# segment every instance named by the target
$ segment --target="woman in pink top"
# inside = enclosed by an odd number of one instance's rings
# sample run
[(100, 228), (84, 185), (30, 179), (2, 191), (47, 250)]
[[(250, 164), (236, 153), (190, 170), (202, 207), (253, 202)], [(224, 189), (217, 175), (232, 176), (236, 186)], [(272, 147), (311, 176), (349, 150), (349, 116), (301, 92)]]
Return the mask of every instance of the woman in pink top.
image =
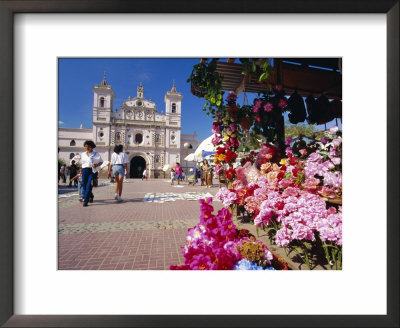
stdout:
[(179, 163), (176, 163), (175, 172), (178, 185), (180, 184), (180, 179), (182, 172), (182, 166), (181, 168)]

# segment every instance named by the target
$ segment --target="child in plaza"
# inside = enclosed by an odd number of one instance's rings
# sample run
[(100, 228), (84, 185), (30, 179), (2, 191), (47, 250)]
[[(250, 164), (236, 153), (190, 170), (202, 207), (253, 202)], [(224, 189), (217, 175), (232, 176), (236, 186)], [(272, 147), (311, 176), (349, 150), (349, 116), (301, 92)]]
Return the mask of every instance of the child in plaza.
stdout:
[(170, 171), (171, 179), (171, 185), (175, 184), (174, 183), (175, 177), (175, 172), (173, 168), (171, 168), (171, 173)]
[(79, 168), (78, 170), (78, 174), (71, 178), (71, 181), (76, 181), (76, 179), (78, 183), (78, 187), (79, 201), (82, 202), (83, 200), (83, 193), (82, 176), (82, 168)]

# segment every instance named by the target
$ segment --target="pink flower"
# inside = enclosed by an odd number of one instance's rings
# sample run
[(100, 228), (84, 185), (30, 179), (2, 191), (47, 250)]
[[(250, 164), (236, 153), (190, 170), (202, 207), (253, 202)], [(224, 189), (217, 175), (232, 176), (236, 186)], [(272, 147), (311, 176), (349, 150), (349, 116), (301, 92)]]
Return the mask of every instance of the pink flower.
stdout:
[(305, 149), (301, 149), (299, 150), (300, 154), (304, 156), (306, 153), (307, 155), (307, 150)]
[(257, 99), (257, 101), (256, 99), (252, 108), (252, 111), (255, 113), (257, 113), (261, 107), (262, 101), (261, 99)]
[(211, 258), (209, 255), (200, 254), (194, 256), (189, 266), (191, 270), (205, 270), (210, 269), (212, 265)]
[(336, 126), (335, 126), (329, 129), (331, 130), (328, 130), (332, 133), (335, 133), (340, 129)]
[(342, 139), (340, 138), (336, 138), (338, 139), (334, 139), (332, 142), (335, 147), (337, 147), (342, 143)]
[(280, 246), (287, 247), (292, 240), (291, 235), (290, 236), (291, 231), (285, 227), (279, 230), (278, 230), (275, 236), (275, 243)]
[(283, 197), (288, 197), (292, 196), (293, 197), (297, 197), (299, 194), (299, 189), (296, 187), (288, 187), (283, 191), (282, 196)]
[(293, 185), (294, 182), (290, 179), (285, 179), (285, 178), (280, 181), (279, 180), (278, 187), (284, 189), (292, 185)]
[(320, 180), (316, 178), (312, 177), (308, 178), (307, 178), (305, 182), (302, 184), (303, 188), (308, 189), (316, 189), (320, 182)]
[(257, 123), (261, 122), (261, 119), (258, 115), (256, 118), (255, 116), (255, 121), (259, 122)]
[(212, 127), (212, 129), (211, 129), (213, 133), (218, 134), (220, 133), (220, 128), (221, 122), (213, 122)]
[(339, 165), (341, 162), (341, 158), (339, 157), (333, 157), (335, 158), (331, 158), (331, 161), (334, 163), (332, 164)]
[(276, 84), (274, 88), (274, 90), (278, 91), (276, 92), (281, 92), (283, 90), (283, 86), (280, 84)]
[(219, 144), (221, 142), (222, 138), (216, 134), (215, 134), (212, 140), (212, 144), (215, 145)]
[(289, 146), (293, 139), (294, 138), (289, 137), (287, 139), (286, 137), (285, 144), (287, 146)]
[(278, 104), (278, 107), (282, 109), (286, 107), (287, 105), (287, 100), (284, 98), (280, 99), (280, 100)]
[(228, 189), (224, 187), (222, 187), (217, 193), (215, 197), (219, 200), (223, 202), (224, 207), (227, 208), (231, 205), (237, 200), (237, 196), (235, 192), (232, 192)]
[(269, 112), (271, 112), (273, 109), (273, 104), (269, 102), (265, 104), (264, 107), (264, 111)]

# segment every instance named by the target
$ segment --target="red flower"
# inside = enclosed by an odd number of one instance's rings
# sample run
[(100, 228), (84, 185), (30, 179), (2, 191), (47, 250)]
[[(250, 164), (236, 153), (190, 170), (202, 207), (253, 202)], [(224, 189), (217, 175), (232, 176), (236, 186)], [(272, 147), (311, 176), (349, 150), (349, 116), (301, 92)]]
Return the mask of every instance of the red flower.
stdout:
[(234, 176), (236, 173), (235, 169), (231, 168), (225, 171), (225, 175), (228, 180), (232, 180)]
[(217, 154), (219, 155), (224, 153), (225, 152), (225, 148), (223, 147), (217, 147)]
[(300, 168), (296, 166), (292, 171), (293, 177), (297, 177), (297, 173), (302, 170)]
[(230, 162), (236, 159), (237, 158), (237, 154), (231, 150), (229, 149), (228, 149), (225, 154), (225, 162), (229, 163)]

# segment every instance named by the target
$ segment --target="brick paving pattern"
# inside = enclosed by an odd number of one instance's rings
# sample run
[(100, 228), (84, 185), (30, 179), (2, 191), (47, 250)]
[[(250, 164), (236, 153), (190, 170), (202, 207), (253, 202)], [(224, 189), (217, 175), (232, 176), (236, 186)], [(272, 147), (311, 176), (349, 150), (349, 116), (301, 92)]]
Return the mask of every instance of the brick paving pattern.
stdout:
[[(63, 270), (167, 270), (172, 265), (183, 264), (183, 259), (181, 247), (185, 244), (187, 229), (197, 224), (200, 214), (198, 199), (214, 196), (218, 189), (215, 185), (212, 189), (199, 186), (176, 185), (171, 186), (167, 180), (160, 179), (144, 181), (136, 179), (124, 183), (122, 197), (124, 201), (118, 204), (114, 199), (114, 186), (106, 180), (100, 181), (99, 187), (93, 189), (94, 201), (84, 208), (78, 200), (77, 188), (67, 188), (64, 184), (59, 184), (58, 239), (58, 269)], [(213, 205), (216, 211), (222, 208), (222, 204), (214, 199)]]

